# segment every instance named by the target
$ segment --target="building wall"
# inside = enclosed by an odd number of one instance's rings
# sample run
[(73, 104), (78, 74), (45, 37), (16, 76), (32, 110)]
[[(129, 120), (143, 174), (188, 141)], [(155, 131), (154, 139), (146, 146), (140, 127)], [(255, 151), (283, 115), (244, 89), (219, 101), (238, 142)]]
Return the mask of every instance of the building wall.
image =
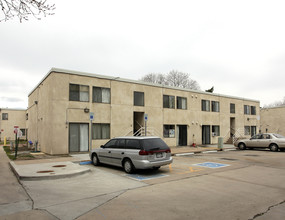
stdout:
[[(257, 126), (257, 131), (259, 128), (259, 102), (224, 96), (215, 94), (172, 88), (126, 80), (101, 76), (91, 76), (79, 73), (71, 72), (64, 72), (55, 70), (50, 72), (46, 78), (29, 94), (29, 106), (28, 110), (29, 118), (28, 126), (30, 131), (30, 137), (33, 142), (38, 141), (39, 148), (44, 152), (51, 154), (69, 154), (69, 127), (71, 123), (83, 123), (88, 124), (90, 133), (90, 126), (89, 113), (85, 113), (83, 109), (89, 109), (90, 112), (94, 112), (94, 118), (93, 123), (105, 123), (110, 124), (110, 137), (122, 136), (132, 133), (134, 124), (134, 112), (139, 112), (148, 114), (147, 127), (156, 129), (156, 134), (163, 138), (168, 145), (172, 147), (178, 145), (178, 125), (187, 125), (187, 145), (202, 143), (202, 125), (220, 125), (220, 136), (227, 138), (230, 136), (230, 117), (235, 118), (235, 129), (243, 131), (245, 125)], [(69, 101), (69, 84), (89, 85), (89, 102)], [(163, 95), (170, 95), (183, 97), (187, 97), (187, 110), (163, 108)], [(97, 103), (92, 102), (92, 86), (110, 88), (111, 90), (111, 104)], [(220, 102), (220, 112), (205, 112), (201, 111), (201, 105), (202, 99)], [(175, 125), (175, 137), (167, 138), (163, 137), (163, 125)], [(144, 92), (144, 106), (134, 106), (134, 91)], [(256, 106), (256, 115), (244, 115), (243, 105), (247, 105)], [(92, 140), (92, 147), (95, 148), (107, 142), (107, 140)], [(236, 103), (236, 114), (230, 114), (230, 103)], [(211, 144), (217, 143), (218, 137), (211, 137)]]
[(260, 123), (261, 132), (277, 133), (282, 135), (285, 136), (285, 106), (281, 107), (267, 108), (262, 108), (260, 112), (261, 118), (261, 125)]
[[(21, 129), (25, 130), (24, 136), (20, 138), (22, 139), (26, 139), (28, 136), (27, 132), (27, 127), (26, 122), (27, 124), (26, 115), (26, 110), (12, 109), (0, 109), (0, 130), (1, 132), (0, 137), (3, 142), (5, 136), (7, 139), (8, 140), (15, 140), (14, 126), (19, 126), (19, 129)], [(4, 114), (8, 114), (8, 120), (2, 120), (2, 116), (3, 112)]]

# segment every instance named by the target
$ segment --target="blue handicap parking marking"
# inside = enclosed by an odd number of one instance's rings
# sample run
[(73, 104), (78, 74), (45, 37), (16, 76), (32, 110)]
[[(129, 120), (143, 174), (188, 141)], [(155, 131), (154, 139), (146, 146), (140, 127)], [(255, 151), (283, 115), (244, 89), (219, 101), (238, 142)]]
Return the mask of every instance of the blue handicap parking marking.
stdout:
[(131, 178), (137, 180), (141, 181), (146, 180), (157, 178), (165, 177), (169, 175), (159, 174), (151, 175), (147, 175), (131, 174), (127, 174), (126, 176)]
[(203, 163), (198, 164), (194, 164), (192, 165), (198, 166), (210, 168), (219, 168), (229, 166), (231, 165), (218, 163), (212, 162), (205, 162)]

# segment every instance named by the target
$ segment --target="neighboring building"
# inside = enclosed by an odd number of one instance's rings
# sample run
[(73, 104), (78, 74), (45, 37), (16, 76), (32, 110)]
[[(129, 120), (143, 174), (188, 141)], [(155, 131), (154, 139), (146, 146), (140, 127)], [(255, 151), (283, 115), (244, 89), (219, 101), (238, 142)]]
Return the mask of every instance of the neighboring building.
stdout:
[[(90, 135), (92, 139), (92, 147), (96, 148), (105, 143), (112, 137), (130, 135), (136, 132), (144, 126), (145, 114), (147, 114), (147, 130), (161, 137), (170, 147), (197, 144), (216, 144), (219, 136), (229, 139), (230, 135), (238, 132), (250, 136), (259, 130), (259, 101), (223, 95), (147, 83), (139, 81), (128, 80), (117, 77), (110, 77), (53, 68), (48, 73), (32, 91), (29, 95), (28, 116), (29, 139), (34, 143), (38, 140), (38, 146), (41, 151), (50, 154), (67, 154), (71, 152), (89, 151)], [(92, 134), (91, 136), (90, 112), (94, 113), (94, 119), (92, 123)]]
[(27, 119), (26, 110), (20, 109), (14, 109), (2, 108), (0, 111), (1, 116), (0, 121), (0, 140), (3, 141), (5, 136), (8, 140), (15, 140), (14, 126), (18, 126), (21, 130), (23, 135), (20, 139), (27, 139), (28, 132), (26, 124), (27, 123)]
[(280, 106), (282, 107), (263, 108), (260, 109), (261, 120), (260, 124), (261, 132), (276, 133), (280, 134), (284, 136), (285, 136), (285, 106)]

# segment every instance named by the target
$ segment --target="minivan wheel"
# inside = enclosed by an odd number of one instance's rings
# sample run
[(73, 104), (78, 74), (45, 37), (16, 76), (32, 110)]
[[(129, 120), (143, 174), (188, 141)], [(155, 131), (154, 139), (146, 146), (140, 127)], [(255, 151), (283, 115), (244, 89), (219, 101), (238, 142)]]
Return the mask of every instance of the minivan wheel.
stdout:
[(125, 159), (123, 163), (123, 167), (125, 171), (125, 172), (130, 174), (134, 172), (135, 169), (133, 163), (132, 164), (131, 160), (127, 159)]
[(277, 152), (278, 150), (278, 146), (276, 144), (272, 144), (271, 146), (270, 144), (270, 150), (274, 152)]
[(239, 143), (238, 148), (241, 150), (245, 150), (246, 149), (246, 145), (243, 143)]
[(92, 157), (92, 161), (94, 166), (98, 166), (100, 164), (97, 154), (93, 154)]

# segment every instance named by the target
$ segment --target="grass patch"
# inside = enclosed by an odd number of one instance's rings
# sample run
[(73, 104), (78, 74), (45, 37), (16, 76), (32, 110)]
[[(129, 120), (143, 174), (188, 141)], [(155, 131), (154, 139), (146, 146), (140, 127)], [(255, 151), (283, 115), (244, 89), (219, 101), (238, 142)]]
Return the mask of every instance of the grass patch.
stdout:
[(9, 159), (14, 160), (15, 160), (15, 155), (12, 155), (13, 152), (10, 150), (10, 146), (3, 146), (4, 150), (9, 158)]
[(35, 157), (29, 153), (21, 153), (21, 151), (18, 151), (17, 158), (15, 158), (15, 151), (11, 151), (10, 148), (10, 146), (3, 146), (4, 150), (11, 161), (12, 160), (17, 160), (15, 159), (25, 160), (34, 159)]

